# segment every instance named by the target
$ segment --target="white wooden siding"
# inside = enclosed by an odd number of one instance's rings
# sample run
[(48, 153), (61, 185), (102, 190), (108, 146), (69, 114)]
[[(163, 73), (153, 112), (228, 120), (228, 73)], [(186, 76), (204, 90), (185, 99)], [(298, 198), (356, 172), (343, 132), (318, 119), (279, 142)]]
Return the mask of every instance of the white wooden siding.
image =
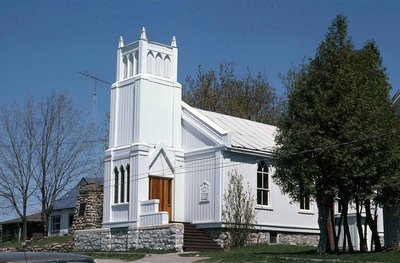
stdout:
[(112, 178), (111, 173), (111, 161), (107, 161), (105, 162), (104, 179), (103, 192), (104, 196), (103, 201), (103, 223), (107, 223), (110, 222), (110, 208), (111, 194), (110, 196), (111, 190), (111, 182)]
[(197, 130), (192, 127), (191, 125), (184, 121), (182, 121), (182, 147), (184, 150), (188, 150), (197, 149), (209, 146), (212, 146), (216, 144), (213, 142)]
[(117, 139), (116, 146), (131, 144), (133, 142), (134, 134), (133, 123), (134, 125), (134, 105), (135, 97), (134, 99), (135, 85), (137, 83), (131, 83), (124, 86), (118, 87), (118, 107), (117, 112), (118, 116), (116, 120), (117, 121), (117, 125), (116, 129), (117, 133)]
[[(312, 208), (310, 212), (305, 213), (301, 211), (298, 203), (294, 203), (288, 195), (283, 195), (277, 185), (273, 182), (272, 175), (275, 169), (271, 167), (272, 172), (269, 176), (269, 206), (256, 206), (257, 216), (256, 215), (257, 224), (260, 225), (280, 227), (282, 229), (291, 229), (292, 231), (309, 229), (307, 230), (314, 230), (318, 229), (317, 218), (317, 209), (316, 204), (312, 204)], [(231, 154), (229, 162), (225, 163), (224, 174), (224, 189), (226, 189), (228, 184), (228, 172), (236, 169), (244, 178), (244, 185), (248, 184), (256, 202), (257, 176), (257, 167), (260, 158), (237, 154)], [(264, 160), (270, 167), (272, 164), (271, 160)]]
[[(216, 177), (217, 162), (214, 153), (206, 155), (200, 155), (195, 158), (185, 162), (185, 190), (186, 220), (194, 223), (213, 222), (220, 216), (215, 214), (215, 198), (218, 191), (219, 184)], [(209, 202), (200, 202), (200, 186), (205, 180), (209, 185)]]

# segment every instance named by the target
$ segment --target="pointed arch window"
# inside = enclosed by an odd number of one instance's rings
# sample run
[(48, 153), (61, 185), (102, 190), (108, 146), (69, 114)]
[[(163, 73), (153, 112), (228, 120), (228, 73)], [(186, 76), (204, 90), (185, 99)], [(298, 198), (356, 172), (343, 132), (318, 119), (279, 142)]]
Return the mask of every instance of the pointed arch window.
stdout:
[(164, 77), (166, 78), (170, 78), (171, 72), (170, 74), (171, 70), (171, 61), (169, 57), (170, 56), (166, 56), (164, 62)]
[(131, 182), (130, 175), (130, 166), (128, 163), (126, 167), (126, 171), (127, 177), (126, 175), (127, 187), (127, 198), (126, 198), (127, 200), (125, 201), (129, 202), (130, 196), (130, 180)]
[(123, 166), (121, 164), (120, 171), (121, 176), (120, 187), (120, 203), (124, 203), (125, 201), (125, 171)]
[(134, 74), (137, 75), (138, 73), (138, 52), (135, 52), (134, 55)]
[(153, 73), (154, 61), (154, 57), (152, 52), (150, 51), (147, 55), (147, 73), (151, 74)]
[(127, 58), (125, 55), (123, 58), (123, 78), (127, 78), (128, 70), (128, 63)]
[(163, 64), (163, 62), (162, 57), (160, 53), (158, 53), (156, 57), (156, 58), (155, 75), (160, 76), (162, 76)]
[(131, 53), (129, 56), (129, 76), (133, 76), (134, 72), (133, 56)]
[(118, 169), (116, 166), (114, 169), (114, 203), (118, 203), (119, 187), (119, 174)]
[(269, 190), (270, 192), (269, 185), (269, 180), (268, 167), (264, 161), (263, 161), (258, 164), (257, 175), (257, 204), (260, 205), (269, 206)]

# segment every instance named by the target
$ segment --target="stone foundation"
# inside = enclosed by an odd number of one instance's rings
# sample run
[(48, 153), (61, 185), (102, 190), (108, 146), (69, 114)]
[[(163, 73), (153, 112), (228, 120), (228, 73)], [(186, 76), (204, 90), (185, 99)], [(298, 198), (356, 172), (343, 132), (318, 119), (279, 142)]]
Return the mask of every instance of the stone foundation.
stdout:
[(75, 250), (80, 251), (126, 251), (139, 248), (162, 250), (171, 250), (182, 251), (183, 243), (183, 238), (184, 228), (183, 224), (177, 223), (164, 225), (140, 227), (118, 228), (113, 229), (105, 228), (100, 229), (80, 230), (75, 231), (74, 235), (75, 245)]
[[(297, 233), (277, 232), (258, 231), (251, 234), (249, 239), (248, 245), (265, 244), (281, 244), (300, 245), (304, 245), (317, 246), (319, 239), (319, 234), (301, 234)], [(227, 233), (220, 228), (215, 228), (211, 229), (201, 229), (222, 247), (226, 248), (230, 245), (227, 244)]]

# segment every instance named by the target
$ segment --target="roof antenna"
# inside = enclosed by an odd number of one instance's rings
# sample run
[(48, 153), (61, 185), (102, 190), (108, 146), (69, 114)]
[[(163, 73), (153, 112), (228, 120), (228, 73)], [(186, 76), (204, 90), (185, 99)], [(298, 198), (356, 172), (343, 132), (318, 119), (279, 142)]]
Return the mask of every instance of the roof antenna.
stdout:
[(97, 105), (97, 86), (98, 82), (102, 83), (103, 84), (111, 85), (111, 83), (89, 74), (87, 71), (82, 71), (84, 72), (79, 72), (77, 73), (84, 76), (88, 79), (92, 79), (94, 82), (94, 90), (92, 102), (92, 122), (95, 127), (96, 125)]

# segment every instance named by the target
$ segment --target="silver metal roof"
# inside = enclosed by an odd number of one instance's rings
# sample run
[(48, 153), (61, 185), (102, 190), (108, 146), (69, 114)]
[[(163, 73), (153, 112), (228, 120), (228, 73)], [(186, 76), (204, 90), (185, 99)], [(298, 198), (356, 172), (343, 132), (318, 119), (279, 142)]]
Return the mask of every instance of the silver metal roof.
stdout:
[(275, 146), (274, 139), (277, 131), (277, 127), (261, 123), (240, 118), (222, 114), (198, 109), (195, 109), (208, 118), (223, 129), (229, 131), (232, 135), (232, 147), (242, 148), (249, 149), (265, 151), (271, 151)]

